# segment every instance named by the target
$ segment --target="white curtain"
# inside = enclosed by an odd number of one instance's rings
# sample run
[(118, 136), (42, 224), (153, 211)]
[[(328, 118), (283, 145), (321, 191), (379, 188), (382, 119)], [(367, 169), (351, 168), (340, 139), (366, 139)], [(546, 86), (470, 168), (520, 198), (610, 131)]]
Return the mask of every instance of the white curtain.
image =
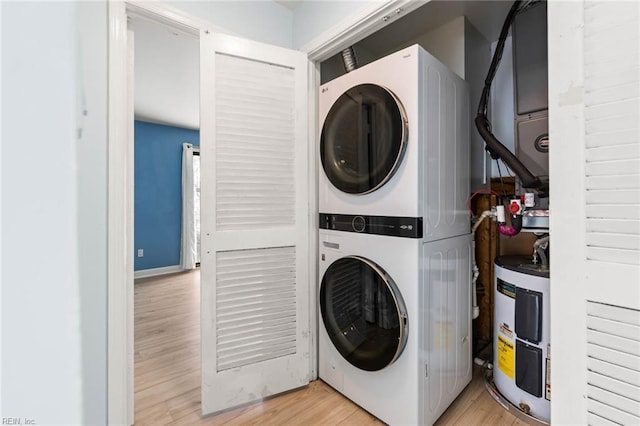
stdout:
[(189, 270), (195, 268), (197, 260), (197, 237), (195, 203), (194, 168), (193, 167), (193, 145), (188, 143), (183, 143), (182, 168), (182, 224), (180, 265), (182, 269)]

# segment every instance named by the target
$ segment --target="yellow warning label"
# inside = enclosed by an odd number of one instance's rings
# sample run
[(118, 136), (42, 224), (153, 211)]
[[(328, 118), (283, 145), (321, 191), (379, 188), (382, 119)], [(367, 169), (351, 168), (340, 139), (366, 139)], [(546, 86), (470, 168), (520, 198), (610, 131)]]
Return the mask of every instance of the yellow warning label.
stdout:
[(498, 368), (507, 376), (512, 379), (514, 379), (514, 344), (506, 339), (499, 335), (497, 348)]

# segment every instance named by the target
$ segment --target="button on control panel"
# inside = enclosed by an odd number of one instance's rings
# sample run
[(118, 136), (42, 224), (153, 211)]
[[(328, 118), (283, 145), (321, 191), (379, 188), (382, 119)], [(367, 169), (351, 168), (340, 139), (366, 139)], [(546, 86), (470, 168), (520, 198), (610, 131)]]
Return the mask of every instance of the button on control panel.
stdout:
[(410, 217), (365, 216), (361, 215), (348, 215), (320, 213), (319, 224), (320, 229), (336, 230), (340, 231), (392, 236), (410, 238), (422, 238), (422, 218)]
[(354, 231), (360, 233), (365, 231), (366, 229), (366, 220), (361, 216), (355, 216), (352, 221), (352, 226)]

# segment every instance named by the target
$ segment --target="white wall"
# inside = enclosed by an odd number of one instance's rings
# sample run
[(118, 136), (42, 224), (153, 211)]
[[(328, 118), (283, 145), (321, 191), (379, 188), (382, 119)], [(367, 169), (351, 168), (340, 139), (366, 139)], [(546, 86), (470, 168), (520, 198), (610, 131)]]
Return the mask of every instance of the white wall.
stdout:
[(37, 424), (58, 424), (73, 425), (82, 423), (82, 385), (80, 284), (77, 169), (76, 156), (77, 47), (76, 28), (77, 11), (74, 3), (2, 2), (2, 196), (2, 361), (2, 417), (32, 418)]
[(163, 2), (163, 3), (181, 10), (189, 14), (228, 30), (237, 35), (266, 43), (288, 48), (292, 48), (293, 15), (290, 10), (271, 1), (174, 1)]
[(439, 60), (464, 80), (465, 76), (465, 18), (460, 16), (421, 36), (404, 44), (407, 46), (417, 43)]
[(295, 10), (293, 16), (293, 48), (299, 49), (327, 30), (346, 20), (351, 16), (376, 3), (382, 2), (384, 0), (360, 1), (303, 1)]
[[(470, 22), (466, 20), (465, 25), (465, 79), (469, 85), (470, 111), (470, 188), (472, 192), (488, 186), (488, 170), (490, 170), (489, 157), (484, 149), (484, 141), (477, 131), (474, 121), (478, 105), (484, 85), (484, 81), (491, 61), (491, 46), (489, 42)], [(504, 102), (509, 102), (509, 99), (504, 99)]]
[(83, 424), (97, 425), (104, 424), (107, 416), (107, 304), (107, 199), (106, 195), (107, 179), (107, 37), (107, 1), (76, 2), (78, 10), (77, 24), (81, 57), (77, 63), (80, 73), (78, 80), (80, 107), (86, 114), (80, 115), (81, 137), (76, 146), (77, 151), (78, 231), (82, 363)]

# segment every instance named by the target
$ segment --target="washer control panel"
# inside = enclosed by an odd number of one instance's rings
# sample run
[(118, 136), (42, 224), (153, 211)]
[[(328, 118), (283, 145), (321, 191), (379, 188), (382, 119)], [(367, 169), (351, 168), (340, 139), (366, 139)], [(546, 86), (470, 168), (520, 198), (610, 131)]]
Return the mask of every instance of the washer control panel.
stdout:
[(340, 231), (372, 234), (411, 238), (422, 238), (423, 234), (422, 218), (418, 217), (398, 217), (376, 216), (349, 215), (320, 213), (319, 222), (320, 229), (336, 230)]

